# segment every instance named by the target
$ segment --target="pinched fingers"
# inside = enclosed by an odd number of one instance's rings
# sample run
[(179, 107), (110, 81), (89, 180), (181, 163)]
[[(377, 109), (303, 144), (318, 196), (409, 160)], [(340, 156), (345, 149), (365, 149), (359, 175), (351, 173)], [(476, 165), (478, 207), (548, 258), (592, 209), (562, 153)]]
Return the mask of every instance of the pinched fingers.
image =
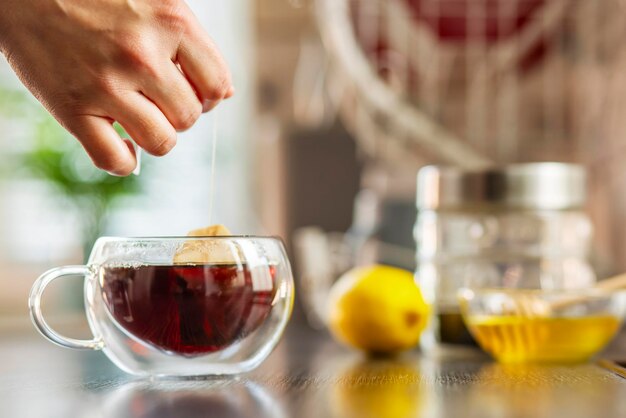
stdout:
[(173, 62), (169, 61), (163, 65), (159, 76), (151, 80), (142, 87), (143, 94), (156, 104), (159, 109), (166, 117), (172, 126), (178, 131), (183, 131), (189, 129), (197, 120), (202, 112), (202, 105), (191, 85), (179, 69)]
[(129, 91), (122, 97), (109, 97), (110, 109), (105, 110), (107, 117), (88, 114), (76, 115), (71, 117), (63, 118), (63, 123), (68, 129), (81, 143), (92, 160), (95, 166), (113, 175), (124, 176), (131, 174), (137, 165), (137, 159), (132, 144), (121, 138), (112, 125), (113, 121), (119, 122), (131, 137), (141, 148), (154, 155), (161, 156), (166, 154), (176, 145), (176, 131), (158, 107), (139, 92)]
[(113, 100), (108, 111), (111, 117), (120, 123), (133, 140), (143, 149), (149, 153), (156, 156), (161, 156), (165, 155), (175, 146), (177, 139), (176, 131), (172, 125), (158, 107), (151, 101), (142, 94), (138, 92), (129, 91), (119, 100)]
[(137, 163), (134, 151), (118, 134), (113, 127), (110, 119), (104, 117), (92, 115), (81, 115), (73, 118), (65, 124), (70, 131), (81, 143), (88, 154), (91, 158), (95, 166), (114, 175), (123, 176), (131, 174), (135, 168)]
[(193, 85), (203, 103), (203, 111), (208, 111), (223, 99), (231, 97), (234, 92), (229, 69), (217, 47), (193, 16), (190, 18), (189, 29), (185, 34), (179, 46), (176, 58), (184, 73)]
[[(119, 122), (138, 145), (149, 153), (158, 156), (166, 155), (176, 145), (176, 131), (186, 130), (194, 124), (201, 114), (215, 107), (220, 101), (233, 95), (234, 91), (229, 70), (218, 49), (186, 6), (174, 9), (177, 14), (157, 25), (150, 21), (158, 30), (138, 32), (129, 27), (117, 37), (113, 46), (106, 44), (107, 39), (102, 40), (109, 48), (99, 48), (98, 51), (114, 51), (109, 54), (96, 54), (85, 62), (92, 63), (83, 71), (64, 81), (61, 86), (51, 86), (50, 90), (58, 91), (69, 90), (65, 87), (72, 84), (78, 93), (63, 98), (63, 102), (70, 102), (72, 109), (78, 109), (79, 116), (59, 119), (81, 142), (97, 167), (117, 175), (129, 175), (136, 166), (136, 157), (133, 150), (120, 138), (111, 125), (113, 121)], [(89, 79), (89, 74), (97, 74), (96, 78)]]

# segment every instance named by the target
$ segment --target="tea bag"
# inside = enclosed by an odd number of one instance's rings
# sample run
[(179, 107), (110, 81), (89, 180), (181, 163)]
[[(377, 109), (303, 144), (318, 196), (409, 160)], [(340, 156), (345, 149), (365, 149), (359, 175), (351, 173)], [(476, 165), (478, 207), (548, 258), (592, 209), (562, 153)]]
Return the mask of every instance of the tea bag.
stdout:
[[(174, 257), (174, 264), (230, 264), (237, 263), (239, 258), (238, 250), (232, 246), (232, 243), (225, 240), (203, 240), (199, 239), (186, 242), (178, 249)], [(190, 231), (186, 236), (193, 237), (229, 236), (233, 234), (224, 226), (218, 224)]]
[(187, 236), (193, 236), (197, 237), (206, 236), (227, 236), (232, 235), (231, 231), (225, 226), (220, 224), (211, 225), (210, 226), (193, 230), (188, 233)]

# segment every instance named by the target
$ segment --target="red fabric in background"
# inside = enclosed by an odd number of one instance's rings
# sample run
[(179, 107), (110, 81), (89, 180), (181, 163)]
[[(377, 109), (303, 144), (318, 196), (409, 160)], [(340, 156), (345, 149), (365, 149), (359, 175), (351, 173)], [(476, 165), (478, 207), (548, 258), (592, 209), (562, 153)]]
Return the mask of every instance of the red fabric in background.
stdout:
[[(409, 0), (403, 0), (412, 12), (412, 17), (418, 22), (422, 22), (431, 28), (443, 42), (465, 42), (469, 38), (480, 36), (488, 42), (495, 42), (513, 36), (523, 29), (534, 17), (536, 13), (543, 5), (546, 0)], [(477, 10), (484, 16), (470, 17)], [(475, 22), (469, 23), (469, 19), (475, 19)]]
[[(465, 48), (469, 40), (482, 40), (488, 46), (497, 46), (499, 42), (512, 39), (526, 29), (533, 20), (540, 18), (540, 9), (547, 4), (547, 0), (384, 0), (388, 2), (398, 2), (409, 11), (411, 20), (418, 26), (429, 28), (444, 45), (451, 47)], [(374, 45), (370, 37), (366, 35), (369, 29), (367, 24), (359, 26), (358, 10), (365, 0), (351, 1), (351, 11), (355, 21), (357, 36), (361, 42), (363, 35), (367, 41), (360, 43), (367, 53), (375, 53), (378, 63), (385, 62), (385, 58), (396, 49), (381, 31)], [(525, 73), (541, 62), (548, 51), (550, 33), (545, 33), (518, 59), (517, 68), (521, 73)], [(478, 9), (483, 16), (471, 17)], [(381, 76), (385, 77), (385, 69), (381, 68)], [(413, 83), (416, 79), (415, 74), (411, 76)], [(470, 23), (470, 19), (477, 20)]]

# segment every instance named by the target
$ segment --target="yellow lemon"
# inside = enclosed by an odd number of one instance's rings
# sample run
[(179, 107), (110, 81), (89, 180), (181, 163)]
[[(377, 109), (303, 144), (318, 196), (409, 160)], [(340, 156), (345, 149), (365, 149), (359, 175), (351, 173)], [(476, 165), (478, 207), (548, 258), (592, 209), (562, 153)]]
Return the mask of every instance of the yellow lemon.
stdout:
[(329, 312), (329, 327), (333, 335), (340, 341), (348, 345), (370, 353), (392, 353), (402, 351), (413, 347), (418, 343), (420, 335), (428, 320), (429, 309), (413, 279), (413, 274), (405, 270), (382, 265), (354, 268), (344, 274), (335, 284), (331, 290)]

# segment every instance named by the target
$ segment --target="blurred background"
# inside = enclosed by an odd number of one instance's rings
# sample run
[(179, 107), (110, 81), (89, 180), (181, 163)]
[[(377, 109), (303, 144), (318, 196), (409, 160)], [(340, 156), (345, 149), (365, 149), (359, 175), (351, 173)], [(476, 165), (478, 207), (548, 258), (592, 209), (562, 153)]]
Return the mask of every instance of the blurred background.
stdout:
[[(0, 321), (4, 326), (25, 320), (27, 293), (34, 279), (49, 267), (83, 262), (96, 236), (180, 235), (208, 223), (212, 128), (217, 123), (218, 140), (213, 221), (227, 225), (233, 232), (280, 235), (286, 240), (300, 282), (328, 278), (353, 264), (376, 260), (414, 270), (415, 179), (418, 168), (428, 164), (448, 164), (470, 169), (515, 162), (552, 161), (581, 163), (587, 168), (589, 193), (587, 211), (594, 225), (593, 264), (599, 275), (626, 270), (624, 206), (626, 141), (624, 137), (626, 110), (626, 9), (616, 0), (255, 0), (188, 1), (223, 52), (232, 70), (237, 94), (183, 135), (174, 151), (165, 158), (145, 158), (140, 177), (111, 178), (93, 169), (83, 151), (21, 86), (4, 60), (0, 64)], [(48, 297), (62, 311), (77, 305), (66, 285)]]

